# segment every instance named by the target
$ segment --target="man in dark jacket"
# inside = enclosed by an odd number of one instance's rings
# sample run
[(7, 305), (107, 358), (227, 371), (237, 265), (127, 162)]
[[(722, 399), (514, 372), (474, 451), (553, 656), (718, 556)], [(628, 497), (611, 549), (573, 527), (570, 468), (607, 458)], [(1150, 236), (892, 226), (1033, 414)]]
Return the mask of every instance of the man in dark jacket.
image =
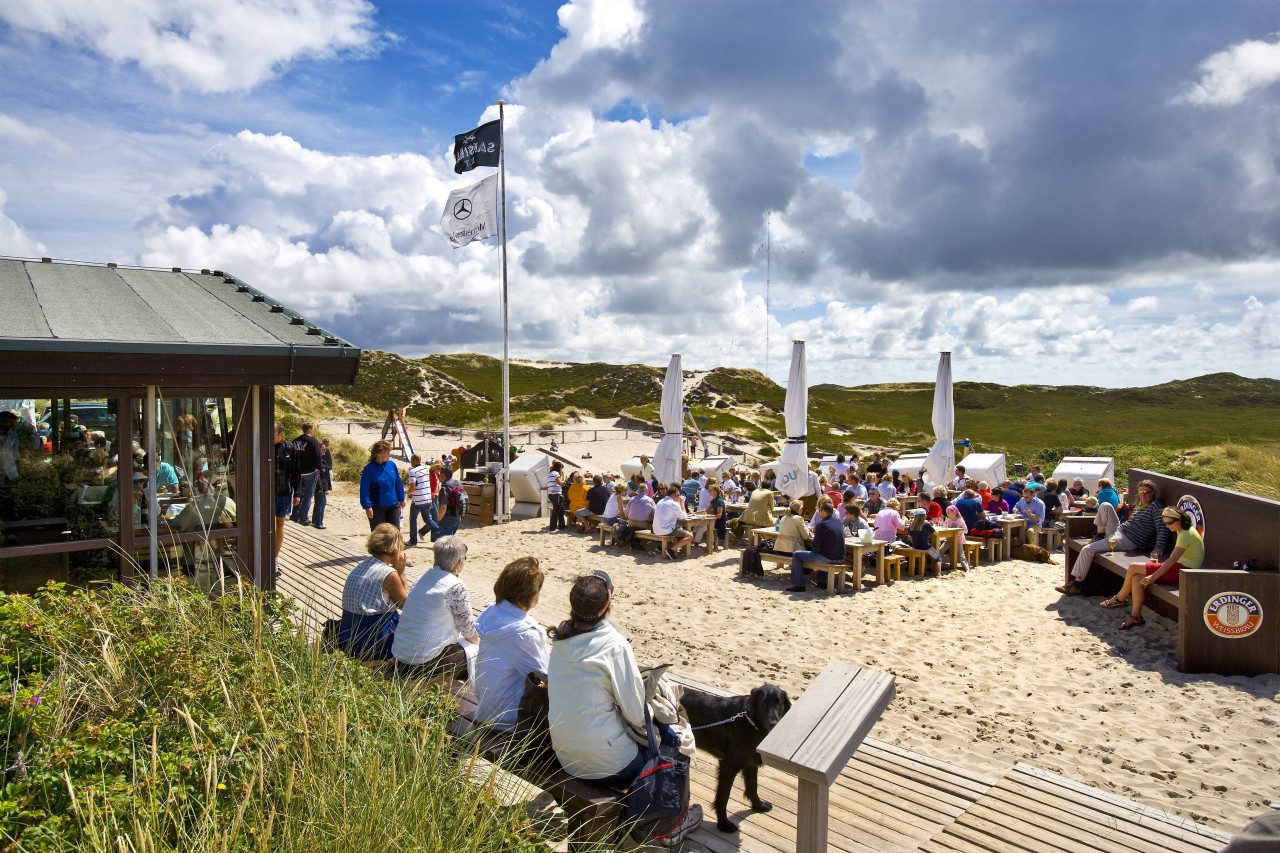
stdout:
[(330, 446), (330, 440), (327, 436), (322, 441), (321, 457), (320, 466), (317, 477), (313, 512), (312, 517), (312, 526), (318, 529), (324, 529), (324, 517), (327, 504), (328, 493), (333, 490), (332, 481), (332, 475), (333, 461)]
[(791, 586), (785, 591), (802, 593), (806, 591), (804, 576), (804, 562), (818, 562), (843, 565), (846, 555), (843, 526), (835, 515), (832, 504), (828, 501), (823, 501), (818, 508), (819, 520), (815, 526), (812, 550), (797, 551), (792, 554), (791, 571)]
[(578, 510), (576, 522), (582, 526), (584, 531), (589, 533), (595, 528), (596, 524), (590, 517), (603, 515), (612, 491), (609, 487), (604, 484), (603, 475), (595, 474), (592, 479), (593, 484), (586, 494), (587, 505), (583, 510)]
[(289, 517), (293, 507), (297, 506), (299, 502), (300, 475), (294, 446), (285, 441), (283, 425), (279, 422), (274, 423), (274, 488), (275, 502), (274, 506), (275, 532), (273, 543), (273, 554), (272, 571), (278, 573), (278, 559), (282, 544), (285, 519)]
[(322, 451), (320, 444), (314, 436), (314, 424), (304, 423), (302, 427), (302, 434), (295, 438), (292, 443), (295, 450), (300, 478), (300, 487), (297, 495), (299, 499), (294, 506), (291, 517), (294, 522), (306, 525), (310, 523), (311, 506), (315, 493), (321, 465)]

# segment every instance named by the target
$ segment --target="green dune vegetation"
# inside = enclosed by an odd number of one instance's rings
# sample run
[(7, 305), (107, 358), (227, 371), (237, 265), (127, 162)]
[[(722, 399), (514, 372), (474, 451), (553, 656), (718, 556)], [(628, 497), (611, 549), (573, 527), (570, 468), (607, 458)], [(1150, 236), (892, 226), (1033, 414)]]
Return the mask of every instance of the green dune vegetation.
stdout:
[(454, 714), (454, 700), (442, 689), (388, 679), (339, 654), (320, 653), (301, 633), (275, 597), (241, 589), (215, 600), (181, 582), (160, 582), (145, 590), (115, 586), (77, 592), (51, 585), (35, 596), (0, 596), (0, 653), (10, 686), (0, 695), (5, 717), (3, 793), (0, 797), (0, 834), (5, 850), (44, 851), (269, 851), (279, 853), (342, 850), (357, 853), (400, 849), (505, 853), (548, 849), (519, 808), (503, 807), (494, 796), (493, 780), (477, 774), (476, 756), (445, 732)]
[[(955, 386), (956, 438), (970, 438), (976, 451), (1007, 453), (1010, 461), (1051, 466), (1066, 455), (1114, 456), (1119, 474), (1134, 465), (1208, 483), (1280, 499), (1280, 381), (1219, 373), (1142, 388), (1102, 388), (1086, 386), (1004, 386), (992, 383), (959, 382)], [(476, 354), (433, 355), (413, 360), (383, 351), (365, 352), (355, 386), (281, 390), (280, 415), (296, 421), (304, 417), (346, 417), (380, 420), (389, 408), (404, 406), (409, 420), (460, 427), (481, 427), (487, 414), (495, 424), (501, 419), (500, 361)], [(624, 416), (656, 424), (663, 369), (644, 365), (593, 364), (513, 363), (510, 371), (512, 419), (522, 425), (564, 425), (581, 416), (608, 417)], [(826, 384), (810, 388), (808, 434), (811, 454), (835, 453), (859, 444), (906, 452), (926, 449), (931, 442), (932, 382), (845, 387)], [(708, 432), (760, 442), (775, 452), (784, 431), (782, 412), (785, 389), (755, 370), (721, 367), (700, 374), (686, 373), (686, 403)]]

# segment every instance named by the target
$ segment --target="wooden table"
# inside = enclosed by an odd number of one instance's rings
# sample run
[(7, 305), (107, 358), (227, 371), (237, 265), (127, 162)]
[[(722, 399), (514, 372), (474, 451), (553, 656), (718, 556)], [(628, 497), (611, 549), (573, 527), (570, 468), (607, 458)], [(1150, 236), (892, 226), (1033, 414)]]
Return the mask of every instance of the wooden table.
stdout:
[(798, 778), (796, 853), (818, 853), (827, 851), (829, 792), (836, 780), (896, 694), (894, 675), (832, 661), (819, 675), (758, 747), (764, 765), (794, 774)]
[(696, 533), (700, 527), (704, 532), (702, 543), (706, 546), (708, 556), (714, 554), (717, 546), (717, 539), (714, 524), (715, 520), (713, 516), (706, 514), (695, 514), (690, 516), (682, 523), (692, 532)]
[(1026, 521), (1023, 517), (1016, 515), (1011, 516), (1005, 515), (1001, 516), (996, 516), (995, 520), (1000, 523), (1003, 529), (1003, 534), (1005, 546), (1005, 559), (1011, 558), (1012, 538), (1012, 531), (1016, 528), (1026, 528)]
[(962, 532), (961, 528), (947, 527), (936, 527), (932, 539), (935, 547), (942, 553), (941, 543), (945, 540), (950, 540), (948, 553), (949, 557), (948, 561), (954, 570), (964, 556), (960, 551), (959, 539)]
[(901, 494), (897, 496), (901, 511), (913, 510), (918, 505), (918, 496), (912, 495)]
[(876, 555), (876, 585), (881, 585), (886, 583), (885, 549), (888, 542), (873, 540), (869, 543), (863, 543), (853, 538), (845, 538), (846, 560), (850, 566), (857, 589), (861, 587), (862, 565), (863, 558), (869, 554)]

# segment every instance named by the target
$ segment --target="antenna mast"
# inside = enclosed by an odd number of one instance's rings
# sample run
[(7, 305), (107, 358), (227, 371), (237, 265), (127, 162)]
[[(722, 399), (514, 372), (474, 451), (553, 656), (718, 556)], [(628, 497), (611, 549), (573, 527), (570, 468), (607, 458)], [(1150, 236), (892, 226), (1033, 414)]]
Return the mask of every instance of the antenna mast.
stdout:
[(765, 350), (765, 377), (769, 376), (769, 311), (771, 276), (771, 212), (767, 212), (766, 217), (766, 295), (765, 305), (766, 309), (765, 332), (766, 345)]

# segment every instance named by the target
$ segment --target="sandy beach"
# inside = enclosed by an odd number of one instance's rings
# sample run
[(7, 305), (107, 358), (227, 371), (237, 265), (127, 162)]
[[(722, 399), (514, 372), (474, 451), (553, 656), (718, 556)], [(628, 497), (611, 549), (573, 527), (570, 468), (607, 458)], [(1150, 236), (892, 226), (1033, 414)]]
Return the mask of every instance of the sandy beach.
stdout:
[[(492, 602), (492, 583), (505, 562), (519, 555), (536, 555), (549, 572), (535, 615), (546, 626), (565, 618), (569, 585), (576, 576), (595, 567), (609, 571), (617, 585), (613, 620), (629, 634), (641, 661), (669, 662), (694, 679), (739, 692), (772, 681), (797, 697), (829, 660), (841, 660), (895, 674), (898, 695), (872, 733), (875, 737), (993, 775), (1022, 760), (1095, 787), (1232, 832), (1280, 796), (1280, 675), (1250, 678), (1179, 674), (1175, 668), (1177, 625), (1148, 611), (1146, 627), (1120, 633), (1120, 614), (1099, 608), (1097, 599), (1061, 598), (1052, 588), (1062, 580), (1061, 553), (1052, 565), (1009, 561), (939, 578), (919, 578), (834, 596), (818, 590), (788, 597), (781, 573), (764, 580), (738, 578), (736, 548), (673, 562), (637, 551), (599, 548), (595, 537), (547, 530), (545, 518), (495, 526), (462, 528), (471, 550), (462, 576), (476, 606)], [(359, 549), (368, 530), (352, 484), (339, 483), (330, 501), (327, 527)], [(652, 441), (565, 442), (560, 452), (574, 458), (589, 449), (591, 470), (615, 470), (623, 459), (652, 449)], [(429, 544), (411, 550), (409, 563), (419, 572), (432, 564)], [(425, 456), (437, 456), (444, 447), (418, 447)]]

